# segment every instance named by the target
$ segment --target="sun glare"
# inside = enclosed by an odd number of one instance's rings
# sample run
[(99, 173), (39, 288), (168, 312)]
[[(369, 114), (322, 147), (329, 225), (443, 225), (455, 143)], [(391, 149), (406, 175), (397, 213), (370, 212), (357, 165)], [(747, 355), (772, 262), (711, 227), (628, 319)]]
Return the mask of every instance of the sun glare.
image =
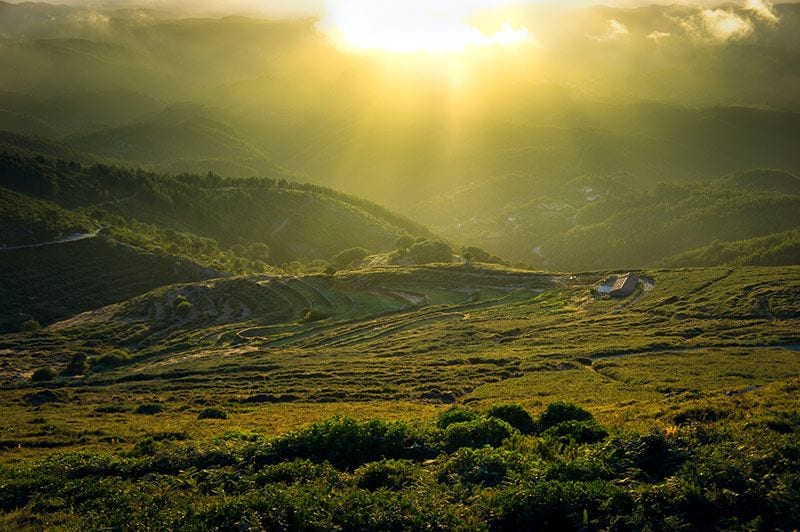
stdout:
[(516, 27), (510, 22), (505, 22), (498, 28), (487, 31), (476, 26), (475, 21), (481, 8), (487, 7), (486, 0), (425, 0), (421, 1), (373, 0), (367, 2), (356, 0), (330, 0), (320, 27), (342, 47), (357, 52), (426, 53), (453, 53), (475, 48), (510, 46), (536, 43), (533, 35), (526, 27)]

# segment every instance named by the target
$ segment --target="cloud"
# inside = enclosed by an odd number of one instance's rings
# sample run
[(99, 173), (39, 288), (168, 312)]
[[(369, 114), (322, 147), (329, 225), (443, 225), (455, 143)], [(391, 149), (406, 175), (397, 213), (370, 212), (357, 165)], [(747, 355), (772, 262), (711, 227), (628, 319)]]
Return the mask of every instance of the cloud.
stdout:
[(660, 44), (663, 41), (671, 37), (672, 33), (659, 31), (655, 31), (647, 35), (647, 39), (653, 40), (656, 44)]
[(608, 20), (609, 29), (605, 34), (598, 36), (588, 35), (592, 39), (601, 42), (606, 42), (615, 40), (628, 35), (630, 33), (627, 27), (622, 23), (615, 19)]
[(748, 18), (743, 17), (730, 10), (722, 9), (706, 9), (693, 16), (676, 20), (686, 33), (695, 38), (725, 42), (744, 38), (752, 34), (754, 30), (753, 22)]
[(774, 24), (780, 20), (776, 12), (775, 12), (773, 4), (767, 0), (746, 0), (744, 8), (745, 10), (753, 12), (754, 15), (766, 21)]
[(92, 9), (84, 11), (83, 10), (73, 13), (69, 16), (69, 20), (73, 22), (98, 27), (108, 27), (110, 23), (110, 18), (107, 16)]
[(708, 9), (701, 12), (703, 23), (710, 34), (717, 39), (723, 41), (735, 40), (749, 36), (753, 31), (753, 25), (751, 21), (736, 14), (730, 11), (719, 9)]

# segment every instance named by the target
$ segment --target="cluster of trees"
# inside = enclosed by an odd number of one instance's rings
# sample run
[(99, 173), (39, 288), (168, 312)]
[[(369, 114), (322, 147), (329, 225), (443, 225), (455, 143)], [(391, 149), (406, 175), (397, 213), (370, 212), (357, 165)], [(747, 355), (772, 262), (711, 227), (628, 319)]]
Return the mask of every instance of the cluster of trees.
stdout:
[(226, 179), (212, 173), (201, 175), (184, 174), (170, 176), (100, 164), (88, 166), (41, 156), (29, 157), (20, 154), (0, 153), (0, 185), (34, 197), (45, 198), (67, 209), (81, 208), (88, 211), (96, 220), (111, 224), (112, 235), (121, 241), (153, 251), (157, 249), (191, 259), (217, 270), (238, 273), (267, 271), (269, 265), (286, 265), (297, 271), (299, 264), (331, 259), (342, 250), (360, 246), (388, 252), (399, 234), (428, 235), (426, 229), (375, 204), (315, 185), (294, 183), (282, 178)]

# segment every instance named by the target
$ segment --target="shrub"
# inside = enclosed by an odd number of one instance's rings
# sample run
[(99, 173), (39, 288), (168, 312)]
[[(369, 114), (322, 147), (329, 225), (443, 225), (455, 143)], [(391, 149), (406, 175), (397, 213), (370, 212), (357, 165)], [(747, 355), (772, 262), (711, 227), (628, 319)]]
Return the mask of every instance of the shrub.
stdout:
[(783, 434), (788, 434), (796, 431), (800, 431), (800, 414), (797, 412), (776, 412), (772, 418), (766, 421), (766, 426), (771, 430)]
[(451, 452), (464, 447), (478, 448), (486, 446), (499, 447), (505, 439), (516, 431), (507, 422), (494, 418), (479, 418), (472, 421), (453, 423), (446, 428), (443, 436), (445, 450)]
[(389, 423), (379, 420), (361, 422), (348, 418), (337, 417), (322, 422), (316, 423), (307, 428), (275, 440), (256, 452), (256, 461), (260, 463), (272, 463), (299, 458), (307, 458), (319, 462), (327, 460), (336, 467), (352, 469), (364, 463), (377, 461), (386, 458), (412, 458), (430, 455), (432, 450), (422, 436), (416, 433), (407, 424), (399, 422)]
[(89, 366), (87, 356), (85, 353), (79, 352), (73, 354), (63, 373), (66, 375), (83, 375), (89, 370)]
[(477, 449), (463, 448), (452, 454), (445, 463), (439, 473), (439, 482), (454, 481), (471, 484), (481, 484), (487, 486), (497, 486), (505, 479), (510, 470), (522, 470), (522, 462), (518, 453), (489, 448)]
[[(610, 517), (624, 512), (630, 504), (629, 499), (611, 484), (603, 481), (579, 482), (540, 481), (527, 483), (508, 490), (499, 491), (488, 500), (487, 507), (492, 509), (489, 517), (489, 529), (502, 530), (517, 530), (533, 528), (544, 530), (568, 530), (607, 529)], [(592, 522), (597, 516), (601, 516), (598, 521)]]
[(478, 419), (479, 415), (472, 411), (456, 408), (452, 408), (440, 414), (437, 420), (437, 427), (444, 429), (453, 423), (466, 422)]
[(284, 462), (266, 466), (259, 471), (257, 478), (258, 485), (281, 483), (288, 484), (303, 483), (307, 483), (315, 479), (323, 477), (335, 477), (339, 474), (328, 464), (317, 464), (305, 459)]
[(355, 473), (356, 484), (359, 488), (373, 490), (384, 488), (392, 490), (399, 490), (409, 485), (413, 481), (414, 471), (412, 463), (408, 461), (400, 460), (385, 460), (367, 464), (358, 469)]
[(572, 420), (560, 423), (550, 428), (543, 433), (546, 435), (550, 435), (563, 440), (570, 440), (580, 444), (586, 443), (587, 444), (596, 443), (601, 441), (608, 437), (608, 432), (593, 420), (587, 421), (576, 421)]
[(154, 403), (146, 403), (140, 405), (135, 409), (134, 413), (141, 415), (154, 415), (160, 413), (164, 410), (162, 405)]
[(567, 421), (586, 421), (594, 419), (592, 414), (580, 407), (571, 403), (561, 402), (556, 402), (548, 405), (545, 410), (541, 415), (538, 422), (538, 431), (544, 431), (560, 423)]
[(189, 300), (184, 300), (177, 304), (175, 308), (177, 315), (184, 317), (188, 315), (193, 309), (193, 305)]
[(117, 367), (126, 364), (131, 360), (131, 356), (128, 352), (121, 349), (115, 349), (91, 360), (91, 364), (93, 368), (102, 369), (107, 369)]
[(410, 236), (404, 235), (397, 238), (395, 244), (395, 249), (404, 253), (407, 252), (410, 247), (414, 244), (414, 239)]
[(38, 321), (33, 319), (30, 319), (23, 322), (20, 326), (20, 332), (30, 332), (37, 331), (41, 329), (41, 325)]
[(649, 434), (639, 435), (617, 440), (612, 444), (616, 448), (622, 463), (626, 467), (639, 469), (648, 477), (656, 479), (662, 479), (674, 473), (688, 459), (688, 453), (673, 439), (668, 439), (660, 432), (654, 432)]
[(499, 258), (480, 248), (472, 246), (463, 248), (462, 255), (465, 260), (484, 263), (490, 263), (501, 264), (504, 262)]
[(56, 373), (54, 369), (50, 367), (42, 367), (44, 368), (39, 368), (34, 371), (31, 377), (31, 381), (36, 382), (52, 381), (56, 377)]
[(335, 255), (331, 261), (332, 266), (338, 269), (347, 269), (363, 261), (372, 252), (362, 247), (356, 247), (344, 250)]
[(448, 263), (452, 262), (452, 250), (446, 243), (437, 241), (425, 241), (415, 243), (408, 251), (413, 261), (418, 264), (440, 263), (438, 262)]
[(227, 419), (227, 413), (219, 408), (210, 407), (203, 410), (198, 414), (198, 420), (209, 419)]
[(532, 434), (536, 429), (536, 424), (530, 415), (521, 405), (515, 404), (493, 406), (487, 413), (487, 417), (491, 417), (503, 420), (523, 434)]

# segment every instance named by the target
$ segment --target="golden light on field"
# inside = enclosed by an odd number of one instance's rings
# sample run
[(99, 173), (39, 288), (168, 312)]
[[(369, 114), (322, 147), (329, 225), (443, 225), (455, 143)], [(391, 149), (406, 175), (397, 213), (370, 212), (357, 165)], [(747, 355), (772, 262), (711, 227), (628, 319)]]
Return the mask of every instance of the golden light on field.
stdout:
[(524, 44), (536, 44), (535, 36), (525, 27), (506, 20), (498, 27), (489, 29), (477, 26), (475, 20), (480, 18), (480, 10), (498, 4), (484, 0), (372, 0), (368, 2), (357, 0), (332, 0), (327, 5), (326, 15), (321, 23), (321, 28), (334, 38), (338, 45), (348, 50), (360, 52), (420, 53), (456, 53), (475, 48), (498, 47), (508, 47)]

